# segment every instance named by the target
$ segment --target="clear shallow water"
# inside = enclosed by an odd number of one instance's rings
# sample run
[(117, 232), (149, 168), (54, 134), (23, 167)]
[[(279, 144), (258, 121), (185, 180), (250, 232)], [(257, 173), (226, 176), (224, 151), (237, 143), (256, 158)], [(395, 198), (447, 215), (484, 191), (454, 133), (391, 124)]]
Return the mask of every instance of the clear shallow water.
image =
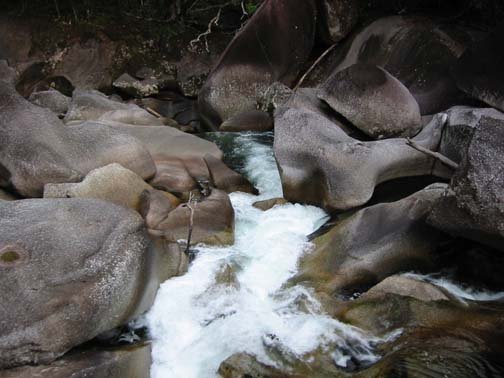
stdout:
[[(275, 207), (264, 213), (251, 205), (256, 201), (282, 196), (280, 180), (271, 147), (263, 135), (243, 134), (231, 138), (233, 159), (242, 158), (241, 170), (262, 193), (258, 196), (241, 193), (230, 194), (235, 213), (235, 245), (228, 247), (215, 247), (199, 246), (197, 257), (184, 276), (170, 279), (161, 286), (154, 305), (145, 319), (153, 342), (153, 364), (150, 375), (154, 378), (197, 378), (214, 377), (221, 362), (234, 353), (245, 352), (256, 355), (261, 361), (276, 365), (277, 361), (272, 360), (268, 351), (279, 350), (285, 356), (297, 359), (309, 359), (308, 353), (320, 348), (333, 357), (336, 364), (344, 366), (350, 358), (372, 363), (377, 358), (372, 352), (372, 345), (379, 341), (322, 313), (319, 304), (310, 291), (301, 285), (283, 289), (283, 284), (295, 273), (298, 258), (312, 247), (306, 237), (321, 226), (328, 217), (322, 210), (315, 207), (290, 204)], [(236, 271), (236, 281), (232, 284), (218, 284), (215, 279), (217, 273), (228, 265)]]

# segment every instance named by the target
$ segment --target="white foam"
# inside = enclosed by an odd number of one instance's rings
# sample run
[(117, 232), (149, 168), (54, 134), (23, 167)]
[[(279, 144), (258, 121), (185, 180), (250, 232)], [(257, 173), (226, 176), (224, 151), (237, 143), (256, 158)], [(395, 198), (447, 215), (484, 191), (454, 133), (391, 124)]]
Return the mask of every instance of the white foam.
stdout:
[[(249, 177), (261, 191), (260, 197), (242, 193), (234, 193), (230, 195), (236, 214), (235, 244), (230, 247), (199, 247), (197, 256), (186, 275), (168, 280), (161, 286), (154, 305), (146, 319), (153, 342), (153, 363), (151, 374), (153, 378), (197, 378), (214, 377), (221, 362), (234, 353), (243, 352), (254, 354), (262, 361), (273, 364), (267, 353), (268, 348), (275, 347), (287, 355), (302, 359), (308, 353), (318, 348), (327, 348), (341, 365), (353, 355), (363, 360), (375, 361), (371, 345), (378, 340), (366, 336), (358, 330), (321, 313), (320, 305), (309, 290), (299, 285), (286, 289), (281, 286), (295, 273), (298, 259), (311, 246), (306, 236), (316, 230), (328, 218), (320, 208), (290, 204), (275, 207), (263, 213), (251, 205), (257, 200), (282, 196), (281, 185), (271, 147), (255, 142), (252, 135), (239, 136), (241, 148), (245, 149), (247, 158), (245, 169)], [(237, 275), (239, 287), (215, 285), (214, 275), (225, 264), (240, 266)], [(303, 312), (298, 304), (301, 300), (305, 304)]]
[(479, 290), (453, 281), (447, 278), (439, 278), (432, 275), (424, 275), (413, 273), (405, 273), (404, 276), (419, 280), (428, 282), (440, 287), (461, 300), (482, 301), (495, 301), (504, 300), (504, 292), (492, 292), (483, 290)]

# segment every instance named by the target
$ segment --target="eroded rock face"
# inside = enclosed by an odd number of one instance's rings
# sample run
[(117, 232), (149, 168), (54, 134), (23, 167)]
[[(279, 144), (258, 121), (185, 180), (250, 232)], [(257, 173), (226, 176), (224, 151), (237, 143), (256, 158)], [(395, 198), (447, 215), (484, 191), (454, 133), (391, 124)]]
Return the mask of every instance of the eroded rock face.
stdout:
[(471, 96), (499, 109), (504, 112), (504, 73), (502, 69), (504, 62), (504, 53), (502, 49), (504, 42), (504, 23), (501, 23), (487, 38), (482, 41), (475, 42), (471, 47), (466, 50), (454, 67), (453, 71), (453, 75), (459, 88)]
[(206, 123), (215, 130), (220, 124), (234, 115), (241, 112), (255, 109), (257, 101), (270, 84), (277, 81), (290, 85), (296, 77), (301, 67), (311, 52), (314, 41), (316, 22), (316, 6), (314, 0), (267, 0), (260, 7), (246, 25), (236, 36), (224, 52), (199, 94), (199, 108)]
[(113, 86), (118, 89), (131, 96), (139, 98), (146, 97), (159, 93), (159, 84), (157, 80), (150, 78), (139, 80), (126, 73), (117, 78), (113, 83)]
[[(284, 108), (276, 112), (274, 150), (281, 176), (284, 196), (288, 201), (312, 204), (322, 207), (330, 212), (346, 210), (362, 205), (370, 199), (377, 184), (395, 178), (443, 173), (435, 171), (434, 159), (417, 151), (406, 144), (406, 140), (399, 138), (368, 142), (362, 142), (352, 138), (330, 120), (319, 114), (305, 109)], [(441, 137), (441, 133), (447, 115), (438, 115), (413, 139), (425, 148), (436, 150)]]
[(27, 378), (40, 377), (63, 378), (82, 378), (86, 377), (101, 378), (140, 378), (149, 377), (151, 361), (151, 347), (149, 343), (139, 345), (118, 347), (110, 349), (100, 349), (76, 352), (61, 358), (48, 365), (32, 366), (25, 366), (17, 368), (0, 371), (0, 378)]
[(365, 287), (371, 286), (391, 275), (405, 270), (427, 268), (433, 268), (435, 260), (433, 254), (442, 236), (424, 222), (434, 203), (444, 192), (446, 185), (435, 184), (425, 189), (397, 202), (379, 204), (360, 210), (350, 217), (340, 222), (326, 234), (314, 239), (315, 250), (301, 259), (299, 272), (292, 282), (304, 282), (319, 291), (332, 295), (351, 295)]
[(155, 167), (149, 153), (139, 141), (124, 134), (107, 127), (98, 127), (92, 126), (83, 128), (81, 125), (65, 126), (53, 112), (32, 104), (20, 96), (13, 87), (14, 73), (5, 63), (0, 62), (0, 104), (3, 108), (0, 114), (0, 140), (5, 141), (0, 147), (0, 172), (2, 186), (11, 184), (22, 195), (28, 197), (42, 196), (43, 186), (47, 183), (78, 182), (91, 170), (115, 162), (134, 172), (144, 179), (154, 175)]
[(383, 68), (407, 87), (418, 103), (422, 114), (433, 114), (456, 104), (460, 98), (460, 94), (454, 81), (448, 72), (452, 66), (462, 54), (473, 37), (467, 32), (451, 27), (445, 27), (425, 18), (413, 17), (393, 16), (379, 19), (373, 22), (358, 32), (341, 47), (337, 49), (325, 59), (326, 63), (317, 68), (305, 83), (309, 85), (321, 84), (331, 73), (340, 71), (357, 63), (372, 64)]
[(459, 168), (455, 173), (450, 185), (444, 196), (440, 198), (429, 217), (429, 223), (444, 231), (457, 236), (474, 240), (504, 252), (504, 115), (494, 110), (483, 109), (469, 111), (467, 115), (475, 125), (468, 124), (465, 128), (473, 128), (472, 134), (468, 142), (462, 143), (462, 147), (466, 146)]
[(8, 202), (0, 200), (0, 289), (2, 293), (2, 306), (0, 310), (0, 369), (34, 363), (49, 363), (73, 347), (91, 339), (101, 333), (123, 324), (147, 310), (152, 303), (159, 281), (151, 286), (147, 273), (156, 267), (155, 254), (149, 250), (149, 243), (141, 217), (132, 211), (105, 201), (86, 199), (38, 199)]
[(353, 125), (374, 139), (379, 139), (399, 136), (410, 137), (418, 133), (421, 127), (421, 119), (419, 107), (415, 99), (403, 84), (383, 69), (376, 66), (361, 64), (355, 64), (330, 76), (317, 92), (318, 97), (328, 103), (330, 107), (350, 121)]

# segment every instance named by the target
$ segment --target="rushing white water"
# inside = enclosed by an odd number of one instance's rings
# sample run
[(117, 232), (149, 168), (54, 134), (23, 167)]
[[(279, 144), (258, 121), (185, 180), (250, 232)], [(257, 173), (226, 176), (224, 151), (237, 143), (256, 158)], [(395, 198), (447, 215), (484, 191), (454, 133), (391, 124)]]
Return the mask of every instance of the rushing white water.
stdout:
[[(320, 208), (290, 204), (275, 207), (263, 213), (251, 205), (256, 201), (282, 195), (280, 181), (271, 146), (257, 142), (253, 134), (244, 134), (235, 141), (246, 157), (244, 171), (261, 193), (260, 197), (237, 192), (230, 195), (236, 216), (235, 245), (228, 247), (198, 247), (198, 254), (186, 275), (168, 280), (161, 286), (154, 305), (146, 319), (148, 328), (153, 341), (153, 363), (151, 374), (153, 378), (197, 378), (214, 377), (221, 362), (234, 353), (243, 352), (254, 354), (263, 362), (277, 364), (267, 352), (274, 349), (291, 358), (308, 359), (307, 354), (321, 347), (331, 355), (337, 364), (344, 366), (350, 357), (371, 362), (375, 360), (371, 346), (376, 340), (322, 313), (319, 304), (310, 291), (301, 285), (283, 289), (283, 284), (295, 273), (298, 258), (311, 247), (306, 237), (326, 221), (326, 215)], [(227, 265), (236, 268), (237, 283), (232, 284), (216, 284), (215, 275)]]
[(425, 275), (413, 273), (405, 273), (404, 276), (431, 283), (442, 288), (457, 298), (463, 301), (465, 300), (486, 302), (491, 301), (497, 301), (504, 300), (504, 292), (493, 292), (477, 289), (457, 283), (445, 277), (437, 277), (434, 275)]

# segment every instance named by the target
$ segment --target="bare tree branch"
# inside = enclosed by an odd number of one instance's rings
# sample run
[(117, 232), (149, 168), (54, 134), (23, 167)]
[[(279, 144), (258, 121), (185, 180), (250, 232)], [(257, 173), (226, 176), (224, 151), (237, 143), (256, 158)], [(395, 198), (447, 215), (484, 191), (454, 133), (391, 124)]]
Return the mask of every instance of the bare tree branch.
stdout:
[(204, 38), (205, 42), (205, 48), (208, 53), (210, 53), (209, 47), (208, 44), (207, 36), (212, 33), (212, 26), (214, 25), (218, 25), (220, 18), (222, 8), (219, 8), (219, 10), (216, 16), (210, 20), (207, 30), (203, 33), (202, 33), (196, 37), (198, 38), (191, 40), (189, 43), (190, 47), (191, 48), (189, 49), (194, 51), (196, 47), (195, 46), (196, 44), (201, 42), (201, 38)]
[(442, 163), (451, 168), (454, 170), (458, 169), (459, 165), (447, 157), (437, 152), (432, 151), (421, 146), (409, 138), (407, 138), (407, 145), (417, 150), (438, 160)]

